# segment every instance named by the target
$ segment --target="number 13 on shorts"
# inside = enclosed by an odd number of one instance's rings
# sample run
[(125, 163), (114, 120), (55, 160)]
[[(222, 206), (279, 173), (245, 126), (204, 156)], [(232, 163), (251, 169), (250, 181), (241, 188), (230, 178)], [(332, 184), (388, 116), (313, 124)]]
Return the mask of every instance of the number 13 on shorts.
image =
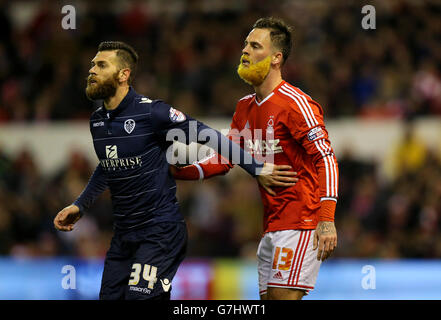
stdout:
[(284, 248), (278, 247), (276, 247), (273, 259), (272, 269), (277, 269), (285, 271), (290, 269), (291, 267), (293, 256), (294, 251), (290, 248), (282, 247)]
[(269, 232), (265, 234), (260, 243), (257, 254), (258, 260), (259, 286), (259, 291), (261, 294), (266, 292), (267, 286), (280, 287), (284, 288), (287, 287), (305, 290), (312, 290), (315, 284), (321, 262), (316, 259), (317, 252), (313, 250), (312, 237), (314, 230), (280, 230), (282, 231)]

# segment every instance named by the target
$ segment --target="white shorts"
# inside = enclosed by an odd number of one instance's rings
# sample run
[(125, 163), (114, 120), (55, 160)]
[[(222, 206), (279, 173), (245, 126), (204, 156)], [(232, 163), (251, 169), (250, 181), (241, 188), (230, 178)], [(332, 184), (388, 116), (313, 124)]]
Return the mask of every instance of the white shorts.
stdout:
[(307, 295), (314, 288), (321, 262), (317, 260), (317, 249), (313, 251), (313, 238), (315, 230), (283, 230), (281, 231), (269, 232), (265, 234), (261, 240), (257, 251), (259, 284), (259, 295), (266, 294), (268, 286), (272, 287), (291, 288), (304, 290)]

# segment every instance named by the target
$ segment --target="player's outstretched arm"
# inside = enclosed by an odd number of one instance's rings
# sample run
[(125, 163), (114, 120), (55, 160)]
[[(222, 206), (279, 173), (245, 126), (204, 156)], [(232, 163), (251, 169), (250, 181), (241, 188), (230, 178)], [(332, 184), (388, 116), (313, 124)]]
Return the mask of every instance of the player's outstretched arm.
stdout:
[(264, 164), (254, 158), (237, 144), (218, 131), (191, 117), (186, 115), (161, 101), (157, 101), (152, 104), (151, 109), (152, 126), (158, 136), (171, 146), (173, 142), (178, 141), (187, 145), (191, 143), (196, 143), (203, 144), (207, 146), (223, 156), (232, 164), (237, 164), (253, 177), (257, 176), (262, 169)]
[[(266, 191), (276, 195), (271, 188), (276, 186), (283, 187), (291, 186), (295, 184), (296, 178), (291, 177), (297, 173), (288, 173), (283, 167), (279, 167), (275, 170), (275, 165), (265, 164), (257, 160), (250, 154), (243, 149), (240, 142), (234, 136), (234, 134), (225, 136), (215, 129), (211, 128), (199, 121), (188, 116), (166, 104), (161, 101), (156, 101), (151, 107), (152, 122), (158, 135), (163, 137), (167, 141), (175, 141), (176, 137), (180, 142), (188, 145), (192, 142), (204, 144), (214, 150), (220, 156), (224, 156), (226, 161), (214, 163), (210, 161), (208, 164), (195, 164), (183, 168), (171, 167), (170, 171), (176, 179), (189, 180), (194, 180), (206, 178), (221, 174), (225, 174), (235, 163), (241, 167), (252, 176), (256, 178), (261, 175), (267, 176), (259, 179), (259, 182)], [(233, 124), (231, 128), (237, 128)]]
[[(210, 158), (206, 160), (194, 163), (194, 164), (182, 167), (179, 167), (171, 165), (170, 170), (175, 179), (182, 180), (199, 180), (211, 178), (212, 176), (224, 175), (234, 166), (229, 163), (225, 164), (220, 161), (216, 163), (209, 162)], [(258, 176), (256, 177), (258, 182), (266, 192), (274, 196), (277, 194), (273, 189), (273, 187), (290, 187), (296, 184), (299, 179), (295, 177), (297, 173), (289, 170), (293, 168), (288, 165), (277, 165), (266, 163)]]

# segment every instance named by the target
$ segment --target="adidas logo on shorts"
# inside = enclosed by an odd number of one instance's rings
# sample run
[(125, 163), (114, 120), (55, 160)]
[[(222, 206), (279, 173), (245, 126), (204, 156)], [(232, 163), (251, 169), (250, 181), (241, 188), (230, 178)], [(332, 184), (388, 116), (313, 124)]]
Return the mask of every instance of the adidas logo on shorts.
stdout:
[(283, 280), (283, 277), (280, 271), (278, 271), (273, 277), (273, 278), (281, 280)]

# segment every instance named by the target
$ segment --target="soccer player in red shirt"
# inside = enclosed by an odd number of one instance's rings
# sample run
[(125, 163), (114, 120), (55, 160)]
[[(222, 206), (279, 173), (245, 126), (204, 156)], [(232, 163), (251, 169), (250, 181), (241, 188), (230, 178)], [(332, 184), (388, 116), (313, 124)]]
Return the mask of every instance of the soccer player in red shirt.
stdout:
[[(262, 299), (300, 299), (314, 288), (321, 262), (329, 257), (337, 245), (337, 235), (334, 223), (334, 215), (338, 194), (338, 165), (325, 127), (322, 107), (305, 93), (282, 79), (281, 69), (289, 55), (292, 44), (291, 28), (281, 20), (272, 17), (259, 19), (245, 40), (238, 70), (239, 76), (246, 82), (254, 87), (255, 93), (244, 97), (238, 101), (228, 137), (239, 143), (256, 158), (279, 165), (290, 165), (297, 174), (298, 182), (288, 187), (269, 187), (259, 180), (259, 188), (264, 208), (264, 234), (257, 249), (259, 281), (259, 292)], [(197, 179), (207, 178), (228, 172), (233, 165), (217, 154), (186, 167), (171, 169), (176, 179)]]

